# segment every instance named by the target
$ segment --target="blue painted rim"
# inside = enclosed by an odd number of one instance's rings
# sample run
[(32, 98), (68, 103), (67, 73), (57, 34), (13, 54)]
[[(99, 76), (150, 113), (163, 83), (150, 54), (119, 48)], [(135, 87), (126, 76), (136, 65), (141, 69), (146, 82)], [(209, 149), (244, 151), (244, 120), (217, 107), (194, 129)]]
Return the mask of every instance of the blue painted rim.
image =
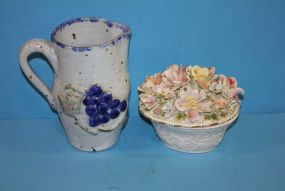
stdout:
[[(102, 18), (94, 17), (80, 17), (82, 18), (77, 18), (69, 20), (57, 26), (53, 31), (51, 35), (51, 41), (55, 43), (59, 46), (63, 48), (67, 47), (77, 52), (89, 51), (94, 47), (105, 47), (109, 45), (113, 45), (117, 42), (123, 38), (130, 38), (131, 36), (131, 29), (126, 25)], [(69, 26), (76, 23), (80, 23), (81, 22), (89, 22), (93, 23), (98, 22), (102, 22), (104, 23), (110, 28), (114, 27), (119, 28), (123, 31), (123, 33), (113, 38), (112, 40), (98, 44), (95, 44), (91, 46), (86, 47), (82, 47), (74, 46), (58, 41), (55, 37), (57, 33), (62, 31), (64, 27)]]

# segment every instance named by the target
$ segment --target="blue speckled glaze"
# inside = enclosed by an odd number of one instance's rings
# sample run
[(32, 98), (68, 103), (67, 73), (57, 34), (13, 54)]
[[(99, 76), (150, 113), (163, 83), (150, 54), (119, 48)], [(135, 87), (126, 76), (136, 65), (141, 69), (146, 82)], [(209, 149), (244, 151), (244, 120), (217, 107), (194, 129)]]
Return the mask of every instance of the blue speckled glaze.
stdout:
[(90, 51), (93, 49), (90, 47), (72, 47), (72, 50), (76, 52), (82, 52), (86, 51)]
[(91, 22), (98, 22), (100, 20), (98, 18), (94, 17), (90, 17), (89, 20)]
[(110, 21), (107, 20), (103, 22), (106, 23), (109, 28), (112, 28), (113, 27), (113, 23)]
[(65, 45), (59, 42), (55, 42), (56, 44), (62, 48), (65, 48)]
[[(116, 45), (120, 40), (125, 39), (129, 39), (131, 36), (131, 32), (130, 28), (126, 25), (121, 24), (108, 20), (102, 18), (92, 17), (85, 17), (81, 18), (78, 18), (67, 21), (57, 26), (54, 30), (51, 35), (51, 41), (55, 43), (62, 48), (69, 48), (74, 51), (76, 52), (80, 52), (91, 51), (93, 46), (94, 47), (104, 48), (111, 45)], [(59, 41), (55, 38), (57, 32), (62, 32), (65, 27), (76, 23), (80, 23), (81, 22), (92, 22), (90, 23), (100, 22), (104, 23), (110, 28), (114, 27), (117, 28), (121, 29), (123, 33), (122, 34), (117, 36), (113, 39), (109, 41), (103, 43), (97, 44), (87, 47), (78, 47), (65, 44)]]

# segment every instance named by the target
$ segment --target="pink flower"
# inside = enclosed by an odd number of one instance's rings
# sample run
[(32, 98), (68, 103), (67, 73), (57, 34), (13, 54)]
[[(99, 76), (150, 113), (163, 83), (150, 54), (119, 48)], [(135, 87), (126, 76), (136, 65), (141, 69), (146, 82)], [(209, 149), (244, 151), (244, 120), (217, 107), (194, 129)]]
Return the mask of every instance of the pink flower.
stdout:
[(161, 97), (167, 99), (173, 98), (175, 95), (175, 93), (172, 88), (169, 88), (157, 87), (156, 91), (156, 95), (159, 97)]
[(151, 90), (155, 91), (157, 86), (159, 86), (161, 84), (162, 80), (162, 75), (159, 73), (158, 73), (153, 76), (147, 77), (146, 81), (144, 83), (143, 87), (144, 87)]
[(226, 83), (227, 84), (223, 87), (222, 94), (223, 96), (228, 99), (233, 98), (237, 99), (238, 100), (241, 98), (239, 97), (245, 93), (243, 89), (238, 87), (238, 85), (237, 80), (233, 77), (229, 77), (225, 79)]
[(231, 88), (237, 88), (237, 80), (233, 77), (228, 77), (227, 79), (227, 83), (230, 89)]
[(160, 85), (159, 86), (160, 88), (164, 88), (173, 89), (175, 88), (175, 84), (173, 82), (169, 81), (167, 80), (169, 79), (164, 78), (163, 79)]
[(221, 109), (225, 108), (227, 105), (227, 101), (224, 99), (222, 98), (217, 99), (213, 100), (213, 108), (218, 109), (218, 110)]
[(145, 105), (146, 109), (150, 110), (151, 109), (154, 107), (155, 107), (156, 103), (156, 100), (154, 96), (145, 94), (141, 94), (140, 97), (141, 102)]
[(163, 110), (159, 107), (155, 108), (154, 107), (153, 114), (154, 116), (159, 117), (161, 115), (162, 111)]
[(239, 100), (241, 95), (243, 95), (245, 93), (243, 89), (241, 88), (230, 88), (225, 86), (222, 91), (222, 95), (227, 99), (235, 98), (235, 99)]
[(193, 89), (189, 86), (184, 88), (179, 92), (179, 97), (175, 102), (175, 106), (177, 110), (183, 112), (187, 115), (190, 122), (198, 122), (203, 120), (202, 115), (201, 117), (200, 113), (205, 112), (210, 112), (212, 103), (211, 101), (205, 100), (206, 99), (206, 95), (204, 90), (201, 90)]
[(166, 71), (164, 71), (162, 75), (163, 75), (164, 79), (162, 80), (167, 81), (163, 83), (171, 82), (169, 83), (176, 85), (180, 85), (188, 81), (187, 75), (185, 67), (179, 66), (175, 64), (171, 65)]

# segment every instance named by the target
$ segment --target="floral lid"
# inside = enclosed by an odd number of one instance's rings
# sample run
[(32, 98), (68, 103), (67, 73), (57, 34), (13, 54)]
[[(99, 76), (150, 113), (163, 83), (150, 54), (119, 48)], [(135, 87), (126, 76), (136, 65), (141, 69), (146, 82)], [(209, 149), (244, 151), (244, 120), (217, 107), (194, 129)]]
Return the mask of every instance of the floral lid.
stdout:
[(147, 77), (144, 83), (138, 88), (139, 92), (139, 108), (141, 113), (146, 117), (157, 122), (165, 123), (173, 126), (194, 127), (208, 127), (229, 121), (233, 118), (238, 116), (239, 112), (241, 95), (244, 94), (244, 90), (238, 87), (237, 80), (233, 77), (227, 77), (221, 74), (215, 74), (215, 68), (213, 67), (208, 68), (197, 66), (198, 65), (185, 67), (174, 64), (162, 73), (157, 73), (152, 76)]

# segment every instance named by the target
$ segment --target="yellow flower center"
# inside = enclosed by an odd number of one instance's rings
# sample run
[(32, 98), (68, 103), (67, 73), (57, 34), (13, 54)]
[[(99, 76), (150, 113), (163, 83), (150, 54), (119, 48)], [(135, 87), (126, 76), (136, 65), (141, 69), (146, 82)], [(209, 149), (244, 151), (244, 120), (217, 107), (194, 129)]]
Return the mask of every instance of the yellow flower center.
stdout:
[(192, 74), (195, 80), (202, 81), (207, 80), (209, 77), (210, 70), (207, 68), (202, 68), (197, 66), (193, 68)]
[(198, 108), (198, 103), (197, 99), (191, 96), (190, 96), (186, 98), (186, 107), (192, 110), (197, 110)]

